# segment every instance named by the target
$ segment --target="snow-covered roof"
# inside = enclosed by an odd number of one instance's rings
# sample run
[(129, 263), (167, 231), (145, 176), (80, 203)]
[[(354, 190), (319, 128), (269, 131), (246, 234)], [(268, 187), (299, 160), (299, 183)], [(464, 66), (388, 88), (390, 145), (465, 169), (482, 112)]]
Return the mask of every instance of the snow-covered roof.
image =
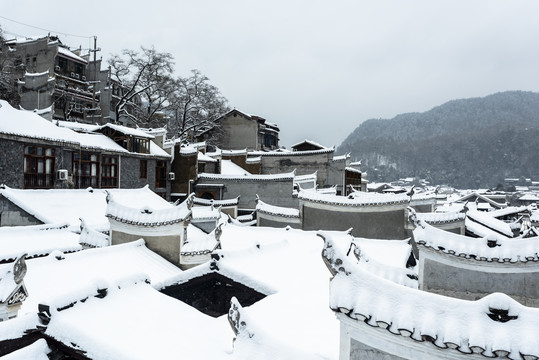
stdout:
[(205, 220), (209, 219), (216, 220), (220, 218), (221, 217), (221, 213), (219, 207), (203, 206), (199, 206), (201, 207), (192, 207), (191, 210), (192, 214), (192, 218), (194, 221), (199, 220)]
[(281, 217), (299, 218), (300, 214), (298, 209), (285, 207), (276, 206), (268, 204), (257, 198), (256, 209), (259, 213), (260, 212), (272, 215), (283, 216)]
[[(76, 297), (77, 293), (84, 292), (90, 289), (100, 288), (103, 282), (112, 281), (136, 274), (142, 273), (150, 279), (153, 287), (161, 289), (164, 283), (182, 271), (146, 247), (143, 240), (138, 240), (133, 242), (101, 248), (89, 249), (73, 253), (65, 254), (54, 252), (45, 257), (31, 259), (26, 261), (27, 267), (27, 272), (24, 280), (29, 296), (24, 302), (20, 311), (21, 314), (37, 311), (37, 305), (52, 298), (70, 294)], [(6, 266), (11, 264), (0, 265), (0, 271)]]
[(167, 207), (154, 208), (148, 205), (143, 204), (135, 207), (131, 206), (127, 206), (117, 202), (115, 196), (109, 196), (106, 211), (106, 216), (117, 221), (124, 223), (153, 227), (158, 226), (182, 222), (190, 214), (190, 210), (185, 206), (174, 206), (171, 204)]
[(360, 169), (358, 169), (351, 167), (345, 167), (345, 171), (361, 174), (362, 173)]
[[(513, 237), (513, 232), (509, 224), (492, 216), (487, 212), (478, 211), (474, 210), (469, 210), (466, 214), (468, 219), (472, 221), (480, 224), (507, 237)], [(467, 220), (467, 225), (469, 222)]]
[(21, 136), (30, 138), (54, 141), (74, 144), (78, 144), (76, 133), (68, 129), (58, 127), (49, 121), (32, 112), (17, 110), (12, 107), (8, 102), (0, 99), (0, 133), (10, 135)]
[(224, 206), (222, 207), (231, 206), (238, 206), (240, 197), (238, 195), (238, 197), (231, 199), (215, 200), (211, 199), (207, 199), (195, 197), (193, 200), (195, 205), (201, 205), (208, 206), (212, 205), (217, 206)]
[(81, 229), (80, 233), (79, 244), (86, 246), (95, 248), (96, 247), (104, 247), (110, 245), (110, 240), (109, 236), (101, 232), (95, 230), (88, 226), (82, 218), (81, 223)]
[(187, 227), (187, 241), (183, 243), (181, 248), (180, 255), (185, 256), (208, 254), (215, 250), (218, 244), (218, 242), (215, 236), (215, 231), (208, 234), (191, 224)]
[(134, 136), (142, 138), (151, 139), (155, 138), (154, 137), (154, 136), (147, 133), (146, 132), (139, 129), (132, 128), (121, 125), (109, 123), (102, 125), (96, 130), (101, 130), (107, 128), (109, 128), (126, 135)]
[[(83, 351), (87, 357), (95, 360), (114, 359), (164, 359), (178, 357), (205, 359), (223, 359), (233, 351), (232, 338), (233, 334), (225, 317), (215, 319), (178, 300), (157, 291), (143, 281), (132, 282), (125, 280), (120, 285), (110, 284), (105, 297), (95, 297), (96, 293), (80, 294), (89, 298), (85, 301), (77, 301), (71, 308), (63, 309), (67, 305), (60, 300), (49, 304), (51, 313), (50, 321), (46, 327), (45, 334), (67, 345)], [(134, 316), (148, 308), (151, 307), (151, 316)]]
[(2, 360), (25, 360), (29, 359), (36, 360), (47, 360), (51, 359), (46, 355), (52, 352), (48, 345), (45, 339), (41, 338), (31, 344), (20, 349), (10, 353), (2, 357)]
[(422, 220), (429, 224), (439, 224), (452, 223), (461, 221), (465, 221), (466, 215), (462, 212), (436, 212), (434, 213), (417, 213), (417, 217)]
[(496, 218), (505, 216), (513, 214), (517, 215), (518, 213), (527, 212), (531, 212), (531, 208), (527, 206), (518, 206), (520, 207), (512, 206), (508, 206), (508, 207), (501, 209), (494, 210), (487, 213), (488, 215), (493, 217)]
[(414, 240), (420, 245), (431, 248), (436, 251), (440, 251), (447, 254), (468, 259), (472, 259), (478, 261), (486, 261), (509, 262), (513, 263), (517, 262), (538, 261), (539, 247), (539, 243), (536, 238), (518, 239), (504, 239), (498, 238), (494, 239), (489, 236), (481, 238), (475, 238), (453, 233), (433, 227), (422, 220), (418, 218), (418, 222), (413, 232)]
[(62, 46), (58, 46), (58, 54), (60, 54), (66, 57), (70, 58), (70, 59), (83, 64), (86, 65), (88, 64), (88, 61), (66, 48)]
[(291, 148), (295, 148), (301, 145), (306, 144), (311, 145), (320, 149), (327, 149), (327, 147), (322, 145), (317, 142), (310, 140), (306, 139), (302, 141), (291, 146)]
[(197, 160), (200, 162), (209, 162), (214, 163), (218, 161), (218, 160), (206, 155), (207, 154), (201, 153), (203, 152), (198, 151), (198, 155)]
[(221, 163), (221, 175), (238, 176), (242, 176), (251, 175), (251, 173), (239, 166), (234, 163), (230, 160), (222, 160)]
[(68, 128), (75, 131), (82, 132), (94, 132), (101, 127), (99, 126), (101, 125), (93, 124), (79, 123), (79, 122), (60, 120), (53, 120), (53, 123), (60, 127), (67, 128)]
[(301, 190), (298, 194), (298, 198), (304, 200), (323, 203), (356, 207), (367, 206), (403, 204), (408, 203), (410, 197), (405, 194), (389, 194), (367, 193), (362, 194), (359, 196), (351, 198), (342, 196), (324, 194), (319, 192)]
[(202, 173), (198, 175), (198, 179), (219, 180), (231, 180), (254, 181), (269, 181), (288, 180), (293, 181), (295, 174), (295, 172), (289, 172), (291, 173), (273, 174), (246, 174), (242, 175), (230, 174), (220, 174)]
[(82, 250), (82, 246), (79, 243), (79, 235), (72, 232), (67, 229), (67, 225), (38, 225), (34, 226), (0, 227), (0, 262), (14, 260), (19, 256), (26, 253), (28, 258), (46, 255), (57, 249), (62, 252), (72, 252)]
[(349, 158), (350, 158), (350, 153), (348, 153), (344, 155), (333, 156), (333, 159), (332, 159), (334, 162), (339, 161), (343, 161)]
[[(470, 301), (430, 293), (399, 285), (368, 272), (346, 256), (346, 247), (333, 239), (331, 234), (324, 234), (325, 242), (323, 257), (333, 276), (330, 282), (330, 296), (329, 304), (331, 309), (361, 324), (365, 322), (373, 327), (379, 327), (394, 335), (416, 340), (418, 345), (424, 343), (429, 346), (425, 351), (446, 352), (459, 351), (466, 354), (480, 353), (488, 357), (508, 355), (513, 359), (525, 355), (531, 358), (539, 357), (539, 344), (536, 337), (539, 332), (539, 309), (523, 306), (506, 295), (499, 293), (490, 294), (480, 300)], [(430, 343), (437, 346), (433, 348)]]
[(0, 188), (0, 194), (42, 222), (48, 224), (68, 223), (72, 231), (80, 231), (80, 218), (83, 218), (88, 226), (97, 231), (109, 231), (109, 223), (105, 215), (107, 204), (106, 199), (107, 191), (113, 195), (116, 202), (129, 207), (139, 207), (147, 206), (153, 209), (160, 209), (172, 206), (168, 202), (156, 194), (147, 186), (137, 189), (59, 189), (36, 190), (24, 189), (13, 189), (6, 186)]
[[(44, 140), (79, 146), (84, 149), (95, 150), (105, 150), (120, 153), (129, 153), (128, 151), (103, 134), (79, 133), (67, 127), (62, 127), (66, 124), (64, 122), (60, 127), (33, 112), (17, 110), (11, 107), (7, 102), (0, 100), (0, 134), (19, 136), (34, 139)], [(163, 157), (170, 157), (170, 155), (150, 141), (150, 154)], [(131, 131), (140, 133), (146, 138), (152, 138), (149, 136), (139, 130), (122, 127)], [(108, 124), (97, 128), (98, 129), (108, 126), (116, 128), (120, 125)], [(77, 125), (77, 130), (81, 130), (84, 126)], [(85, 129), (94, 129), (89, 126)]]
[(481, 200), (488, 203), (493, 206), (493, 207), (498, 209), (503, 208), (507, 206), (506, 204), (499, 203), (493, 200), (477, 191), (475, 191), (461, 197), (453, 201), (458, 202), (465, 202), (470, 200), (475, 197), (476, 199)]
[(285, 152), (278, 150), (270, 151), (264, 152), (266, 151), (253, 151), (248, 153), (249, 156), (279, 156), (283, 157), (298, 156), (304, 156), (322, 154), (329, 153), (333, 153), (336, 147), (334, 146), (330, 148), (326, 148), (318, 150), (298, 151)]

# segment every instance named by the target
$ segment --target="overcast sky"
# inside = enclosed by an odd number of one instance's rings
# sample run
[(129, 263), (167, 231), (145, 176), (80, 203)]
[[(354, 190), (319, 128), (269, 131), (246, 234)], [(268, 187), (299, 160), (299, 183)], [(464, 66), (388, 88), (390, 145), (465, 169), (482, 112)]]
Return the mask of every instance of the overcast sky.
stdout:
[[(188, 1), (109, 1), (95, 0), (82, 5), (60, 1), (17, 1), (1, 0), (0, 26), (11, 36), (47, 35), (45, 31), (18, 24), (5, 18), (52, 31), (68, 46), (88, 48), (91, 36), (97, 36), (102, 58), (106, 60), (111, 53), (120, 53), (123, 48), (136, 49), (142, 45), (173, 53), (177, 75), (187, 76), (195, 68), (204, 73), (229, 101), (229, 105), (247, 113), (261, 116), (279, 125), (281, 144), (287, 147), (306, 138), (314, 140), (327, 146), (338, 145), (364, 120), (372, 118), (391, 118), (400, 113), (426, 111), (447, 101), (459, 98), (480, 97), (506, 90), (539, 91), (539, 0), (462, 0), (440, 1), (429, 0), (283, 1), (198, 0)], [(89, 38), (64, 35), (62, 33), (85, 36)]]

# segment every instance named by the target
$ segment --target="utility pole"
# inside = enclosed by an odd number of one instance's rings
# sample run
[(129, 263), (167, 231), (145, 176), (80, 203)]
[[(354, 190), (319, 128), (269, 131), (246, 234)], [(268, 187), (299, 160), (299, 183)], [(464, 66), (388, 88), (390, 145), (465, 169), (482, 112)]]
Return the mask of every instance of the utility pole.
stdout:
[(92, 81), (93, 85), (92, 86), (92, 113), (95, 114), (95, 110), (97, 106), (96, 101), (96, 87), (99, 82), (99, 73), (97, 68), (97, 64), (96, 53), (102, 49), (98, 48), (97, 47), (97, 36), (94, 36), (94, 45), (93, 49), (88, 50), (93, 53), (93, 69), (94, 75)]

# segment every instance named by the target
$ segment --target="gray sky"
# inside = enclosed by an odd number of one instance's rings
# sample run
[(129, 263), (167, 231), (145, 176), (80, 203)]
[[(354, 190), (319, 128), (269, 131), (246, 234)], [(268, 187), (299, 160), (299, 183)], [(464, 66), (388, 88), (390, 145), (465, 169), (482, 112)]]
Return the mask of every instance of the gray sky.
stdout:
[[(83, 6), (69, 5), (63, 1), (18, 1), (0, 0), (1, 16), (55, 32), (97, 37), (102, 57), (106, 60), (111, 53), (119, 53), (123, 48), (136, 49), (141, 45), (172, 53), (176, 61), (176, 74), (186, 76), (192, 68), (201, 70), (229, 101), (229, 105), (247, 113), (259, 115), (281, 126), (281, 144), (287, 147), (306, 138), (314, 140), (327, 146), (338, 145), (364, 120), (371, 118), (390, 118), (401, 113), (426, 111), (449, 100), (487, 95), (506, 90), (539, 91), (539, 2), (534, 0), (455, 0), (289, 1), (194, 0), (112, 1), (95, 0)], [(47, 34), (43, 31), (0, 18), (0, 23), (6, 32), (24, 36)], [(88, 48), (91, 40), (57, 33), (67, 46)]]

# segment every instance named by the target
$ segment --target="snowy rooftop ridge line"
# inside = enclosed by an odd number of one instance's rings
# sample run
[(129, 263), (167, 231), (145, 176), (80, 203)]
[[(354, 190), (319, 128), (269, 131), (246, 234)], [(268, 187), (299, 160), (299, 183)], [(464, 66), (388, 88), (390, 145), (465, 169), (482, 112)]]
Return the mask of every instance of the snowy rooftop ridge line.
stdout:
[(366, 193), (365, 195), (351, 198), (342, 196), (324, 194), (317, 192), (301, 190), (298, 194), (298, 198), (304, 200), (322, 203), (349, 206), (355, 207), (368, 206), (384, 205), (405, 204), (409, 202), (410, 198), (407, 194), (370, 194)]
[(233, 174), (222, 174), (202, 173), (198, 175), (198, 179), (213, 179), (218, 180), (222, 179), (233, 180), (240, 180), (263, 181), (286, 180), (293, 180), (295, 175), (295, 171), (289, 173), (275, 174), (248, 174), (241, 175)]
[(238, 205), (240, 197), (238, 195), (238, 197), (231, 199), (215, 200), (211, 199), (207, 199), (195, 197), (193, 198), (194, 204), (208, 206), (212, 205), (217, 206), (231, 206)]
[(299, 218), (300, 214), (298, 209), (276, 206), (268, 204), (257, 198), (256, 209), (257, 211), (268, 214), (292, 218)]
[(483, 238), (473, 238), (453, 233), (433, 227), (421, 219), (417, 218), (413, 220), (413, 212), (411, 218), (417, 227), (413, 231), (413, 237), (417, 244), (423, 246), (431, 248), (436, 251), (441, 251), (448, 254), (469, 259), (474, 259), (478, 261), (486, 261), (490, 262), (495, 261), (501, 263), (505, 262), (509, 263), (535, 261), (539, 261), (539, 242), (537, 238), (512, 239), (503, 240), (502, 238), (490, 239), (488, 236)]
[(539, 355), (539, 343), (536, 338), (539, 333), (539, 309), (524, 306), (503, 293), (494, 293), (476, 301), (463, 300), (426, 292), (402, 286), (372, 274), (353, 263), (329, 233), (318, 233), (324, 240), (323, 259), (333, 277), (330, 282), (330, 308), (334, 311), (342, 314), (353, 320), (387, 330), (396, 336), (408, 337), (418, 342), (430, 342), (443, 351), (458, 351), (465, 354), (477, 353), (487, 357), (507, 357), (511, 359), (537, 359)]
[(429, 224), (443, 224), (464, 221), (466, 217), (465, 213), (461, 212), (441, 212), (439, 213), (417, 213), (417, 217), (421, 220), (425, 221)]
[(189, 216), (190, 210), (184, 206), (170, 206), (170, 208), (154, 209), (149, 207), (135, 208), (122, 205), (114, 201), (114, 197), (109, 194), (106, 212), (106, 216), (120, 222), (125, 223), (153, 227), (163, 225), (169, 225), (181, 222)]
[(293, 156), (298, 156), (309, 155), (320, 154), (331, 153), (335, 151), (335, 146), (332, 147), (318, 150), (296, 151), (289, 152), (273, 151), (267, 151), (269, 152), (261, 151), (256, 151), (248, 152), (248, 156), (282, 156), (286, 157)]

